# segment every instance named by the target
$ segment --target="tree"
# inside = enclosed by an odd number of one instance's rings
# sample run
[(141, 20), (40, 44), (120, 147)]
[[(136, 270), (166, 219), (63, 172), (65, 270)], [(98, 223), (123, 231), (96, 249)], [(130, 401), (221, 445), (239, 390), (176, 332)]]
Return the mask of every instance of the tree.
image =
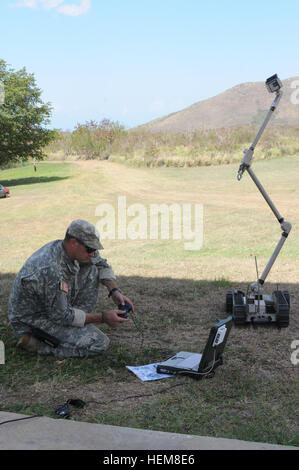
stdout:
[(88, 159), (90, 159), (98, 157), (102, 159), (108, 158), (112, 143), (120, 136), (125, 134), (124, 126), (123, 126), (117, 121), (115, 122), (108, 119), (103, 119), (100, 123), (92, 120), (88, 121), (84, 124), (78, 124), (72, 134), (71, 139), (74, 152)]
[(9, 68), (5, 61), (0, 59), (0, 80), (2, 92), (4, 87), (5, 95), (3, 104), (3, 92), (0, 104), (0, 167), (10, 162), (27, 161), (31, 156), (37, 160), (42, 160), (45, 156), (43, 148), (56, 137), (56, 131), (46, 128), (49, 123), (52, 109), (50, 103), (44, 103), (41, 99), (41, 95), (42, 91), (37, 87), (33, 74), (28, 74), (25, 68), (18, 71)]

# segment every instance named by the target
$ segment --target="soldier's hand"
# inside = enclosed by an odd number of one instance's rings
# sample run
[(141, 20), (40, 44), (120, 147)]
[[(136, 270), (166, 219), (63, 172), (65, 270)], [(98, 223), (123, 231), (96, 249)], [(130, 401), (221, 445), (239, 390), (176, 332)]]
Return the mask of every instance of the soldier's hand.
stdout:
[(134, 313), (134, 305), (130, 299), (122, 294), (121, 292), (117, 291), (115, 291), (111, 296), (113, 301), (117, 306), (121, 304), (124, 305), (126, 301), (127, 302), (131, 305), (132, 310)]
[(117, 314), (123, 314), (124, 312), (120, 310), (111, 310), (107, 311), (104, 311), (102, 315), (103, 322), (109, 325), (110, 327), (115, 328), (129, 321), (129, 318), (122, 318)]

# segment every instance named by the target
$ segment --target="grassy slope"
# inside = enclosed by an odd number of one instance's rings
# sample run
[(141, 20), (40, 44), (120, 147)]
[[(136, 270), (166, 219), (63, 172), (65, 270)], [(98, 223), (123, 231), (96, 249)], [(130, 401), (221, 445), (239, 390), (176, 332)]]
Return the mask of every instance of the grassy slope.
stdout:
[[(298, 243), (296, 235), (299, 221), (297, 209), (299, 202), (298, 174), (299, 158), (256, 162), (255, 169), (283, 216), (293, 224), (293, 230), (268, 279), (268, 290), (273, 291), (278, 281), (290, 290), (293, 309), (289, 328), (279, 331), (275, 328), (233, 329), (228, 345), (225, 364), (211, 381), (194, 382), (186, 377), (183, 385), (158, 395), (124, 400), (128, 396), (160, 392), (173, 384), (179, 384), (183, 378), (144, 384), (126, 371), (125, 364), (144, 364), (161, 359), (172, 349), (201, 350), (211, 324), (219, 317), (224, 317), (223, 306), (226, 288), (231, 285), (244, 287), (255, 278), (254, 255), (258, 256), (260, 271), (268, 259), (280, 235), (281, 230), (247, 174), (239, 183), (236, 179), (237, 165), (178, 169), (134, 169), (108, 162), (81, 162), (77, 164), (40, 163), (36, 174), (30, 166), (1, 172), (1, 182), (11, 187), (11, 198), (0, 201), (0, 210), (2, 226), (0, 258), (0, 334), (6, 346), (6, 364), (0, 368), (0, 400), (3, 409), (27, 412), (41, 412), (53, 417), (54, 406), (72, 395), (97, 401), (76, 415), (77, 419), (176, 432), (231, 437), (250, 440), (297, 444), (295, 415), (298, 371), (290, 362), (291, 342), (298, 337)], [(120, 285), (136, 304), (138, 326), (143, 332), (143, 342), (133, 323), (122, 330), (110, 330), (104, 326), (111, 339), (110, 351), (99, 360), (92, 359), (59, 361), (22, 354), (15, 350), (16, 340), (11, 334), (6, 318), (8, 294), (15, 274), (27, 257), (36, 249), (50, 240), (63, 237), (65, 228), (73, 218), (85, 218), (96, 223), (95, 207), (106, 201), (116, 208), (118, 195), (127, 196), (127, 204), (141, 203), (148, 208), (151, 203), (200, 203), (204, 205), (204, 247), (199, 251), (185, 251), (182, 240), (104, 240), (104, 256), (108, 258), (119, 277)], [(108, 305), (104, 297), (100, 304)]]

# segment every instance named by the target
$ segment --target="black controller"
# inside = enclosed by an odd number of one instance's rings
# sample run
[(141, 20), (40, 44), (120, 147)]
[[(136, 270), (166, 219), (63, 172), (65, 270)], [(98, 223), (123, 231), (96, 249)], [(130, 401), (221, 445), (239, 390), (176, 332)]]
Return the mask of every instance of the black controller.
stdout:
[(125, 313), (121, 314), (119, 312), (118, 316), (122, 318), (127, 318), (128, 316), (128, 311), (129, 313), (132, 309), (131, 305), (127, 302), (125, 300), (125, 305), (120, 304), (119, 306), (118, 304), (118, 309), (123, 311)]

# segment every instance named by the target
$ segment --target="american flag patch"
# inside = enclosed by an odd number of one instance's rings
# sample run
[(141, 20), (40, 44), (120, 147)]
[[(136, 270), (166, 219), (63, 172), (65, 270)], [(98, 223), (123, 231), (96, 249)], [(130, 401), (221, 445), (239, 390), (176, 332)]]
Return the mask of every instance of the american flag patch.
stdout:
[(65, 282), (60, 282), (60, 290), (66, 293), (68, 293), (68, 284)]

